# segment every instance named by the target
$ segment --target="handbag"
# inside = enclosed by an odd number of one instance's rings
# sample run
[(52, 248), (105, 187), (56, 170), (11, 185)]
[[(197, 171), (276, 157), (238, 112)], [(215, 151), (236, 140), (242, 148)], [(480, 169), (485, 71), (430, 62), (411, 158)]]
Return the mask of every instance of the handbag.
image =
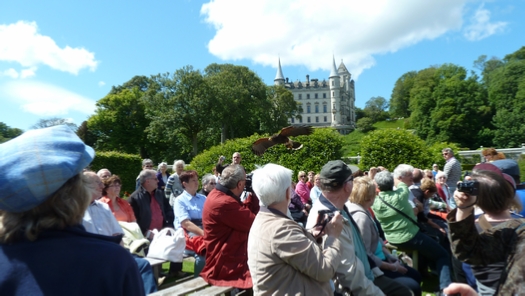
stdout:
[(145, 249), (150, 245), (150, 241), (145, 238), (144, 237), (139, 226), (136, 222), (129, 222), (119, 221), (119, 224), (123, 230), (124, 234), (122, 240), (124, 247), (130, 251), (130, 253), (135, 254), (141, 257), (145, 257), (144, 249)]
[(158, 233), (154, 236), (152, 241), (148, 252), (147, 257), (166, 260), (172, 262), (182, 262), (184, 250), (185, 250), (186, 243), (184, 234), (184, 230), (181, 228), (175, 230), (172, 228), (164, 228)]

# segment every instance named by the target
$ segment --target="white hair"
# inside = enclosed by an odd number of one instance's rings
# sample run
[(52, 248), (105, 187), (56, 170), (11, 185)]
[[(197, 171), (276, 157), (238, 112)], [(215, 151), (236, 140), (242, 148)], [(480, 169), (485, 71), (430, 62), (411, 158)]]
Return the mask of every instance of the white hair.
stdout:
[(446, 174), (442, 171), (439, 171), (436, 175), (435, 177), (437, 181), (440, 177), (444, 177), (443, 176), (447, 179), (447, 178)]
[(262, 205), (267, 206), (284, 201), (286, 198), (286, 192), (290, 188), (292, 180), (292, 170), (276, 164), (270, 163), (258, 169), (253, 172), (252, 183), (252, 188), (259, 199)]
[(394, 177), (394, 179), (398, 179), (401, 177), (403, 177), (410, 173), (413, 173), (414, 169), (414, 167), (407, 164), (400, 164), (395, 168), (393, 173)]

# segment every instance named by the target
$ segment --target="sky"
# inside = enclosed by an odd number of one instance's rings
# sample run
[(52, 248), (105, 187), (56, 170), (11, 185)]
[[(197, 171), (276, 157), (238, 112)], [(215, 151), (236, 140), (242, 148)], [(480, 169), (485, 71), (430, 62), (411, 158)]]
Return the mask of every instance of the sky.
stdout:
[(370, 98), (380, 96), (389, 100), (396, 80), (405, 73), (451, 62), (477, 72), (472, 63), (481, 55), (502, 58), (525, 45), (525, 0), (366, 0), (331, 0), (323, 2), (306, 0), (276, 0), (148, 1), (123, 0), (103, 1), (58, 1), (1, 0), (0, 5), (0, 121), (13, 128), (28, 130), (41, 119), (55, 117), (64, 118), (78, 125), (95, 113), (96, 102), (108, 94), (112, 86), (120, 85), (137, 75), (149, 76), (167, 72), (172, 73), (188, 64), (201, 71), (211, 63), (227, 63), (246, 66), (256, 73), (267, 85), (272, 85), (280, 58), (284, 76), (293, 81), (317, 78), (327, 80), (334, 58), (337, 65), (343, 60), (355, 81), (357, 107), (363, 108)]

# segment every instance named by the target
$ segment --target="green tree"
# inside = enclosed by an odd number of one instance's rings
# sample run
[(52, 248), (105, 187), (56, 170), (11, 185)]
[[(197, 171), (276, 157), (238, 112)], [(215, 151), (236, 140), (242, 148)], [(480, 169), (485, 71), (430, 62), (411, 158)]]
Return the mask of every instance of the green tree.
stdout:
[(6, 125), (5, 123), (1, 122), (0, 123), (0, 143), (2, 143), (14, 138), (17, 137), (23, 133), (24, 132), (20, 129), (16, 128), (12, 128)]
[(359, 165), (364, 171), (373, 166), (383, 166), (391, 171), (398, 165), (404, 163), (420, 168), (430, 167), (432, 158), (430, 152), (427, 150), (425, 142), (411, 132), (406, 130), (388, 129), (377, 130), (370, 133), (364, 137), (361, 142), (361, 154), (362, 158)]
[(390, 100), (390, 110), (389, 110), (391, 118), (400, 118), (398, 117), (406, 118), (410, 117), (410, 92), (414, 84), (414, 80), (417, 74), (417, 71), (411, 71), (404, 74), (396, 81)]
[(490, 72), (488, 79), (489, 83), (487, 87), (488, 91), (488, 97), (492, 108), (496, 111), (492, 122), (495, 128), (493, 131), (494, 139), (494, 145), (500, 147), (516, 147), (525, 141), (525, 129), (521, 123), (525, 121), (525, 47), (523, 47), (512, 54), (507, 55), (504, 59), (503, 65)]
[(410, 121), (409, 125), (416, 130), (419, 137), (426, 139), (431, 132), (430, 123), (431, 119), (429, 115), (431, 111), (435, 108), (435, 101), (432, 95), (437, 83), (435, 73), (437, 69), (433, 67), (420, 70), (414, 78), (414, 84), (410, 91), (409, 107), (411, 111)]
[(94, 115), (89, 118), (87, 124), (87, 128), (96, 138), (96, 142), (95, 146), (97, 150), (113, 151), (118, 151), (131, 154), (138, 154), (143, 158), (151, 158), (152, 156), (148, 148), (150, 144), (147, 139), (147, 135), (145, 131), (149, 124), (149, 120), (145, 117), (144, 105), (142, 101), (143, 92), (138, 89), (138, 86), (131, 89), (123, 88), (119, 93), (109, 94), (96, 103), (97, 108)]
[[(217, 106), (218, 102), (214, 100), (208, 83), (204, 78), (200, 71), (194, 70), (192, 66), (187, 66), (177, 70), (172, 76), (168, 73), (164, 74), (160, 74), (152, 77), (153, 82), (146, 94), (144, 102), (146, 106), (146, 111), (150, 124), (147, 130), (150, 134), (149, 139), (156, 140), (160, 140), (164, 138), (171, 142), (171, 148), (175, 144), (182, 144), (182, 149), (181, 154), (186, 155), (197, 155), (199, 151), (199, 134), (218, 124), (214, 119), (213, 113)], [(175, 142), (180, 135), (184, 139), (178, 139), (178, 143)]]
[(302, 113), (302, 107), (293, 98), (293, 94), (285, 88), (281, 86), (268, 86), (266, 89), (266, 97), (267, 99), (265, 103), (266, 106), (262, 106), (266, 112), (260, 112), (261, 118), (261, 132), (273, 133), (288, 125), (288, 120), (291, 118), (300, 118), (300, 113)]
[(385, 120), (388, 116), (387, 110), (389, 105), (386, 99), (380, 96), (376, 97), (373, 97), (368, 100), (365, 104), (364, 113), (365, 111), (366, 117), (367, 117), (371, 119), (373, 123), (377, 122), (378, 121)]
[(356, 129), (360, 131), (365, 133), (371, 131), (375, 129), (375, 128), (373, 125), (374, 123), (372, 119), (368, 117), (358, 119), (356, 125)]
[(77, 134), (82, 141), (87, 145), (93, 147), (95, 147), (97, 139), (95, 135), (88, 127), (87, 121), (83, 121), (77, 130)]
[(215, 124), (221, 128), (221, 143), (229, 138), (244, 137), (251, 135), (255, 132), (262, 132), (261, 125), (261, 118), (267, 118), (267, 99), (266, 86), (260, 78), (254, 72), (243, 66), (239, 66), (228, 64), (210, 64), (204, 71), (206, 80), (209, 84), (214, 100), (215, 106), (210, 112), (211, 117), (216, 119)]
[(78, 127), (77, 126), (76, 124), (71, 122), (67, 119), (55, 117), (50, 117), (52, 118), (41, 119), (35, 124), (30, 128), (35, 129), (37, 129), (50, 127), (60, 125), (66, 125), (72, 129), (72, 130), (76, 131)]

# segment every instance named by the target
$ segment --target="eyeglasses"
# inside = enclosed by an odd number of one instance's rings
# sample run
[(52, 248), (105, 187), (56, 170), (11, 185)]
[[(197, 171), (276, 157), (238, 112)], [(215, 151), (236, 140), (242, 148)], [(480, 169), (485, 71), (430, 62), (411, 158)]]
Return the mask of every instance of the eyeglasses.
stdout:
[(446, 152), (441, 155), (445, 156), (449, 154), (448, 153)]
[(213, 185), (217, 185), (216, 184), (215, 182), (211, 182), (207, 184)]

